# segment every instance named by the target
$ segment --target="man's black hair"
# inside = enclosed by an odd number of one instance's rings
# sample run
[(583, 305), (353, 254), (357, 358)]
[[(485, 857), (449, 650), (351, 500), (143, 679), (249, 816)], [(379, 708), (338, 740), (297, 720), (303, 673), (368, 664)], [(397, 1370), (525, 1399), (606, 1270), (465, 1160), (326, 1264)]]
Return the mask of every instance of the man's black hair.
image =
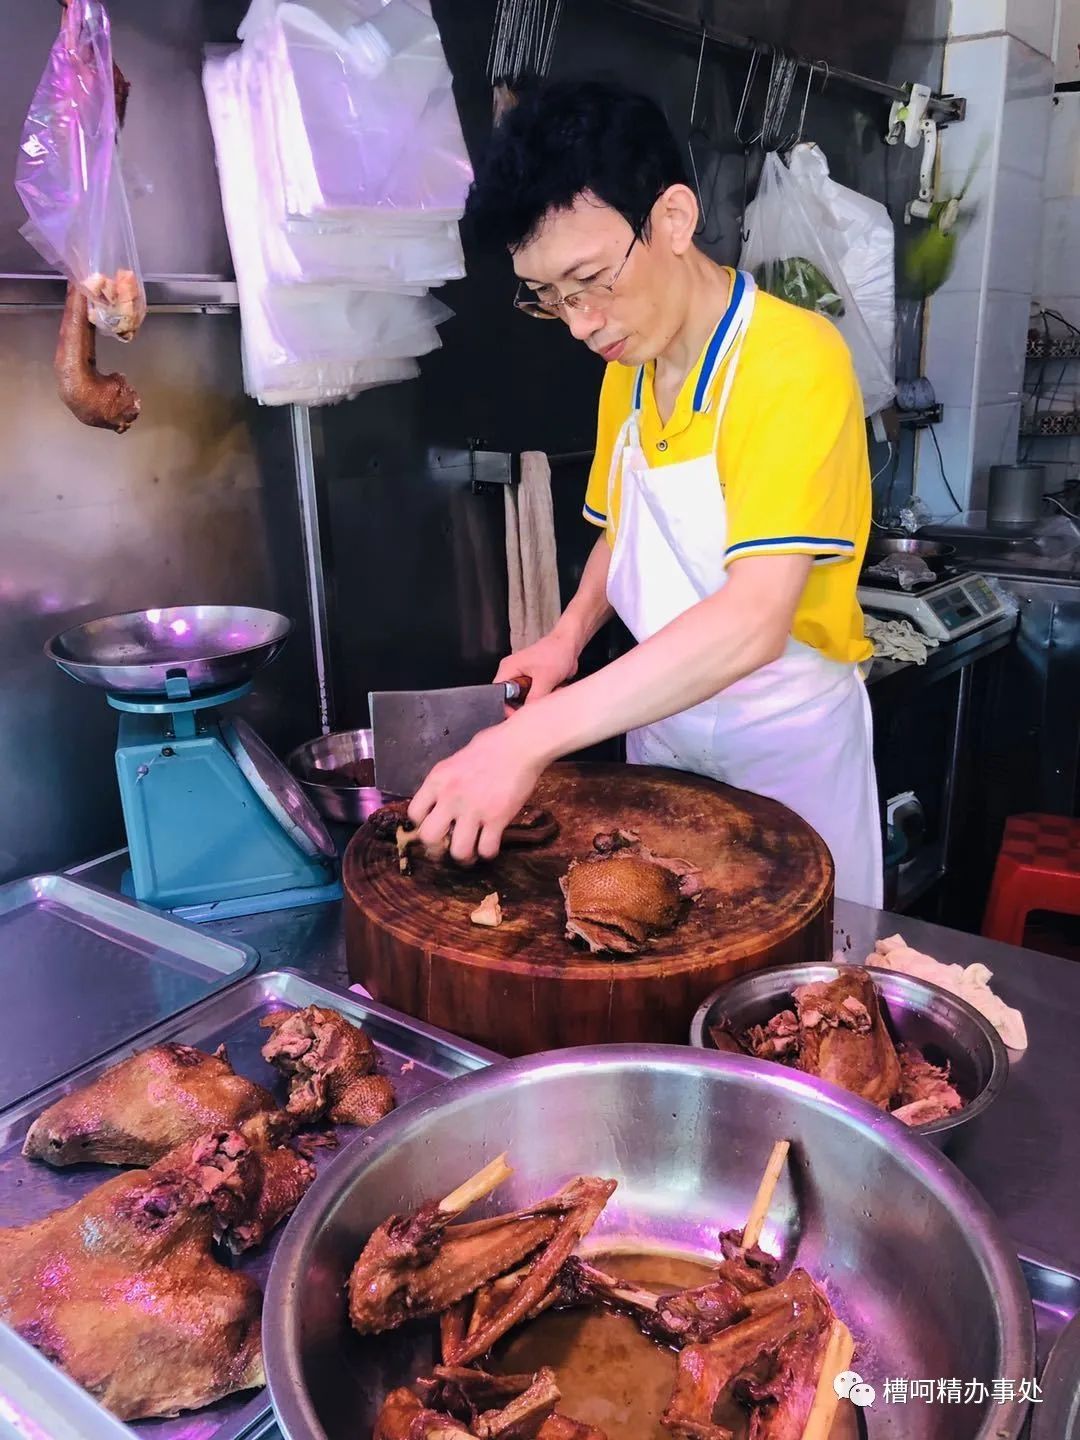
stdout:
[(536, 236), (547, 213), (567, 209), (586, 191), (621, 214), (633, 228), (642, 227), (659, 195), (671, 185), (688, 182), (682, 152), (660, 108), (647, 97), (612, 83), (597, 81), (548, 83), (525, 93), (496, 126), (488, 150), (469, 193), (466, 212), (480, 245), (515, 250)]

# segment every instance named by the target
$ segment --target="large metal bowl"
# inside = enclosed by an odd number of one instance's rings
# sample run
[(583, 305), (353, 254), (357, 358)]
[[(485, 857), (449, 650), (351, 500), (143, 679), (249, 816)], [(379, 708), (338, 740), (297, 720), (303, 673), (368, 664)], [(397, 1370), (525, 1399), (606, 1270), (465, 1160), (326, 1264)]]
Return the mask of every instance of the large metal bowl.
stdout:
[(97, 619), (60, 633), (45, 644), (45, 654), (76, 680), (117, 693), (147, 695), (165, 694), (167, 677), (183, 672), (193, 695), (243, 685), (280, 652), (293, 628), (293, 621), (275, 612), (250, 607), (213, 605), (155, 608)]
[(287, 765), (322, 815), (339, 823), (360, 825), (375, 811), (392, 799), (374, 786), (373, 734), (369, 728), (332, 733), (304, 743), (289, 755)]
[[(992, 1379), (1032, 1377), (1035, 1361), (1032, 1309), (1016, 1258), (987, 1205), (946, 1159), (891, 1118), (859, 1100), (774, 1065), (680, 1047), (624, 1045), (569, 1050), (508, 1062), (442, 1087), (398, 1111), (326, 1169), (301, 1203), (278, 1246), (265, 1295), (263, 1334), (266, 1369), (274, 1407), (286, 1440), (351, 1440), (368, 1433), (387, 1390), (429, 1370), (434, 1358), (433, 1326), (362, 1339), (347, 1324), (344, 1289), (349, 1270), (372, 1230), (385, 1219), (444, 1193), (506, 1149), (516, 1173), (477, 1213), (488, 1213), (533, 1201), (578, 1172), (615, 1177), (620, 1184), (591, 1238), (594, 1248), (656, 1249), (716, 1257), (718, 1230), (744, 1224), (772, 1144), (780, 1137), (792, 1140), (792, 1159), (775, 1195), (761, 1243), (822, 1281), (859, 1343), (855, 1366), (882, 1394), (887, 1377)], [(1023, 1402), (885, 1405), (881, 1399), (867, 1415), (867, 1440), (1016, 1440), (1027, 1408)]]
[[(918, 1046), (932, 1063), (948, 1063), (953, 1082), (967, 1103), (963, 1109), (943, 1119), (910, 1128), (944, 1149), (951, 1149), (961, 1130), (980, 1120), (1003, 1089), (1009, 1070), (1008, 1054), (995, 1028), (973, 1007), (940, 987), (891, 969), (867, 967), (884, 1005), (885, 1019), (894, 1039)], [(710, 995), (696, 1012), (691, 1025), (691, 1045), (712, 1050), (709, 1028), (726, 1019), (737, 1035), (756, 1024), (764, 1024), (782, 1010), (795, 1008), (791, 992), (800, 985), (832, 981), (845, 967), (834, 964), (801, 964), (771, 967), (733, 980)]]

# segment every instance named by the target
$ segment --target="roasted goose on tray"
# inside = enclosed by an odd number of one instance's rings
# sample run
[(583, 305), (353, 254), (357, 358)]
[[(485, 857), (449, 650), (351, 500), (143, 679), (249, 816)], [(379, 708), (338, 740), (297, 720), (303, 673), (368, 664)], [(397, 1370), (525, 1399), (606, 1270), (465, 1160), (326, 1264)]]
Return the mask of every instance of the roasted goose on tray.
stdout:
[(256, 1119), (245, 1133), (233, 1131), (207, 1136), (168, 1155), (151, 1168), (124, 1173), (99, 1186), (71, 1206), (25, 1226), (0, 1231), (0, 1317), (122, 1419), (169, 1415), (207, 1404), (233, 1392), (264, 1383), (260, 1339), (261, 1293), (254, 1280), (217, 1262), (213, 1252), (214, 1236), (228, 1237), (239, 1249), (258, 1241), (293, 1208), (315, 1175), (310, 1163), (289, 1150), (273, 1146), (267, 1126)]
[(375, 1440), (407, 1440), (511, 1437), (515, 1440), (604, 1440), (600, 1431), (558, 1413), (558, 1375), (544, 1367), (532, 1375), (497, 1376), (474, 1368), (511, 1329), (553, 1307), (600, 1306), (630, 1315), (648, 1337), (679, 1352), (676, 1381), (661, 1423), (684, 1440), (733, 1440), (733, 1432), (716, 1416), (733, 1405), (748, 1420), (750, 1440), (826, 1440), (838, 1403), (832, 1380), (851, 1363), (854, 1345), (822, 1289), (800, 1268), (778, 1279), (778, 1261), (757, 1247), (761, 1225), (786, 1158), (788, 1142), (777, 1143), (744, 1231), (720, 1235), (721, 1253), (712, 1281), (693, 1288), (662, 1295), (612, 1276), (571, 1252), (593, 1227), (615, 1187), (615, 1181), (583, 1176), (531, 1207), (471, 1224), (456, 1222), (464, 1210), (495, 1188), (510, 1173), (502, 1156), (443, 1200), (386, 1221), (374, 1232), (353, 1269), (349, 1283), (349, 1316), (360, 1333), (389, 1329), (408, 1321), (440, 1314), (443, 1363), (430, 1377), (388, 1394), (375, 1426)]
[(787, 1064), (837, 1085), (892, 1113), (910, 1126), (938, 1120), (963, 1107), (963, 1099), (951, 1083), (947, 1067), (932, 1065), (914, 1045), (895, 1046), (886, 1026), (872, 975), (862, 967), (850, 966), (833, 980), (803, 985), (792, 992), (795, 1010), (786, 1009), (737, 1037), (726, 1024), (713, 1025), (710, 1032), (715, 1048)]
[(273, 1032), (261, 1054), (291, 1080), (287, 1111), (301, 1121), (310, 1124), (325, 1116), (332, 1122), (368, 1127), (389, 1113), (395, 1103), (392, 1086), (386, 1077), (375, 1074), (377, 1050), (366, 1034), (334, 1010), (312, 1005), (296, 1011), (280, 1011), (266, 1017), (259, 1023)]
[[(235, 1073), (222, 1046), (213, 1055), (171, 1041), (143, 1051), (106, 1070), (94, 1082), (55, 1103), (41, 1114), (27, 1133), (23, 1154), (59, 1166), (90, 1162), (124, 1165), (150, 1165), (186, 1141), (213, 1130), (235, 1128), (256, 1114), (277, 1112), (277, 1103), (269, 1091)], [(335, 1123), (369, 1126), (393, 1109), (394, 1098), (389, 1079), (374, 1074), (377, 1055), (369, 1038), (337, 1012), (312, 1005), (301, 1010), (276, 1012), (260, 1022), (274, 1032), (263, 1047), (262, 1055), (291, 1080), (286, 1110), (293, 1124), (312, 1124), (326, 1118)]]
[(261, 1292), (255, 1281), (217, 1261), (215, 1242), (237, 1253), (258, 1245), (291, 1213), (316, 1175), (296, 1127), (318, 1121), (370, 1126), (395, 1104), (390, 1081), (374, 1073), (378, 1053), (363, 1031), (334, 1010), (311, 1006), (270, 1014), (262, 1023), (272, 1031), (261, 1053), (290, 1080), (285, 1110), (268, 1091), (234, 1072), (222, 1048), (213, 1055), (180, 1044), (161, 1044), (129, 1058), (43, 1112), (29, 1130), (23, 1154), (59, 1166), (88, 1162), (149, 1165), (102, 1183), (74, 1204), (28, 1225), (0, 1230), (0, 1317), (123, 1419), (172, 1415), (264, 1383), (260, 1342)]
[(91, 1084), (65, 1097), (44, 1111), (29, 1129), (22, 1153), (58, 1167), (88, 1162), (143, 1166), (153, 1164), (178, 1146), (209, 1130), (234, 1128), (258, 1112), (275, 1110), (276, 1103), (268, 1091), (234, 1072), (223, 1049), (212, 1055), (186, 1045), (166, 1042), (139, 1053), (106, 1070)]

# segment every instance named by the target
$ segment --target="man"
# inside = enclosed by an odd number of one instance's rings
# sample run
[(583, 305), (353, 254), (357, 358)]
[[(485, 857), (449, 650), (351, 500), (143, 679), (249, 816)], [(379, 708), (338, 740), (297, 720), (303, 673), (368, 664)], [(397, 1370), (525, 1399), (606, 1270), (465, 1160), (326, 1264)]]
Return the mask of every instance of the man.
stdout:
[[(696, 771), (781, 801), (813, 825), (833, 851), (839, 897), (880, 906), (882, 867), (869, 705), (856, 664), (870, 654), (854, 590), (868, 534), (871, 496), (863, 408), (849, 352), (829, 320), (756, 290), (752, 277), (718, 266), (694, 245), (699, 210), (677, 145), (660, 111), (646, 99), (600, 83), (560, 83), (523, 98), (497, 129), (468, 201), (475, 229), (484, 240), (508, 246), (520, 284), (516, 303), (529, 314), (559, 319), (607, 364), (600, 398), (596, 450), (585, 501), (584, 517), (601, 530), (576, 594), (549, 636), (504, 660), (496, 678), (532, 677), (526, 706), (433, 770), (409, 807), (425, 843), (451, 835), (451, 856), (463, 862), (496, 855), (505, 826), (556, 758), (626, 731), (629, 760)], [(597, 673), (571, 684), (581, 650), (614, 611), (638, 640), (635, 648)]]

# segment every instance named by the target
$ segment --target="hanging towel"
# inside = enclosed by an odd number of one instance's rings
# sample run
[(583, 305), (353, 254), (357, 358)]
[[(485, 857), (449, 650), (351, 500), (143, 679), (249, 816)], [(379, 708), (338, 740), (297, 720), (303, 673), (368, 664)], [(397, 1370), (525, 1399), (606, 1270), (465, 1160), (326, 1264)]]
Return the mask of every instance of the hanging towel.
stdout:
[(540, 639), (554, 627), (561, 614), (552, 501), (550, 468), (546, 455), (541, 452), (523, 452), (520, 458), (520, 482), (517, 487), (506, 486), (505, 498), (506, 543), (511, 650), (516, 652)]

